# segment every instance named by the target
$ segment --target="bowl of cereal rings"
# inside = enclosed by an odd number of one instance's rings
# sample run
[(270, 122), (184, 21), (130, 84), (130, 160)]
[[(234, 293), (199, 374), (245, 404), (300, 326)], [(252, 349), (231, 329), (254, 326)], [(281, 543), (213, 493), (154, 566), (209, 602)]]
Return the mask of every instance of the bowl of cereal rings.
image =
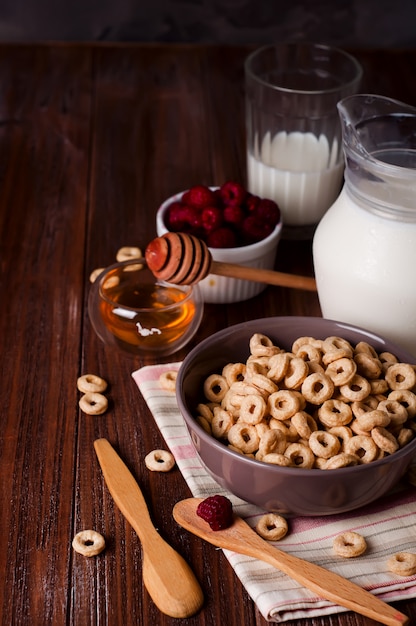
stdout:
[(416, 367), (412, 356), (391, 342), (369, 331), (339, 322), (320, 318), (282, 316), (250, 321), (227, 328), (204, 340), (187, 355), (179, 370), (176, 391), (178, 404), (197, 454), (208, 473), (223, 487), (242, 499), (269, 511), (287, 515), (318, 516), (343, 513), (370, 504), (395, 487), (408, 470), (416, 453)]

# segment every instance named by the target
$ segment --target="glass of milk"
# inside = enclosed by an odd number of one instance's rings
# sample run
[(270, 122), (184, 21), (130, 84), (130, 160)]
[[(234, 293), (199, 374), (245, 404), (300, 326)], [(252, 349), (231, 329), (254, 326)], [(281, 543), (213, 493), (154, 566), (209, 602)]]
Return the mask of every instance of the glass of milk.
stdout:
[(251, 54), (245, 61), (247, 155), (247, 182), (249, 191), (257, 195), (275, 200), (281, 209), (284, 225), (283, 236), (287, 238), (308, 238), (312, 236), (316, 226), (327, 210), (334, 202), (341, 190), (344, 166), (340, 122), (337, 109), (338, 100), (357, 92), (362, 74), (362, 68), (355, 58), (344, 51), (324, 45), (298, 42), (264, 46)]

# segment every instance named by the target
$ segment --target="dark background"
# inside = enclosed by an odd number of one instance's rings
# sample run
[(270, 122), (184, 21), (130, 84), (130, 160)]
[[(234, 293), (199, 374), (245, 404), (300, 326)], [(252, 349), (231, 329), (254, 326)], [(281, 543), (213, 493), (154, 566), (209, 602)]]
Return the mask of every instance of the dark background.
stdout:
[(222, 43), (230, 44), (265, 43), (285, 39), (307, 39), (340, 46), (370, 48), (397, 48), (416, 47), (416, 0), (179, 0), (0, 0), (0, 40), (4, 42), (51, 40), (81, 41), (92, 40), (102, 41), (181, 42)]

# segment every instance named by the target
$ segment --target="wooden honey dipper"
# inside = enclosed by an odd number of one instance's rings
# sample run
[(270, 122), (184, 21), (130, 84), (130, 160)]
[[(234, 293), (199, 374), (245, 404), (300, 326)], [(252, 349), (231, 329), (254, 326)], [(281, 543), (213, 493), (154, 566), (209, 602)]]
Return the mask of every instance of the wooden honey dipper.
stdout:
[(160, 237), (156, 238), (149, 243), (145, 251), (145, 259), (150, 270), (158, 279), (175, 284), (190, 285), (197, 283), (211, 273), (213, 274), (279, 286), (311, 291), (316, 291), (316, 283), (314, 278), (275, 271), (250, 267), (234, 264), (214, 261), (208, 248), (204, 242), (192, 235), (183, 233), (169, 232)]

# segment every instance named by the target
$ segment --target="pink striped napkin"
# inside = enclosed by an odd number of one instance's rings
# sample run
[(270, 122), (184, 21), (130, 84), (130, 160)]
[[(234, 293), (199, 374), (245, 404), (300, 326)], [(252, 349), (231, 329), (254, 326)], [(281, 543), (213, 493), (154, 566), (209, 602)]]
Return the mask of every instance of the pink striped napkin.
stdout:
[[(370, 507), (339, 516), (311, 518), (301, 517), (289, 520), (289, 533), (278, 545), (284, 551), (320, 565), (347, 578), (388, 602), (416, 597), (416, 576), (402, 578), (387, 571), (386, 562), (389, 556), (400, 551), (416, 551), (416, 488), (407, 486), (383, 498)], [(235, 497), (220, 487), (207, 473), (196, 455), (183, 419), (179, 411), (174, 393), (163, 390), (158, 381), (163, 372), (179, 369), (180, 363), (163, 365), (147, 366), (135, 371), (132, 375), (150, 409), (161, 433), (194, 497), (205, 497), (219, 493), (226, 495), (232, 501), (235, 512), (246, 520), (251, 526), (255, 526), (263, 511)], [(240, 580), (266, 620), (278, 623), (303, 618), (309, 618), (343, 612), (342, 608), (318, 597), (269, 565), (258, 560), (224, 550), (225, 555)], [(365, 536), (368, 546), (366, 554), (357, 558), (345, 559), (336, 556), (331, 549), (335, 535), (348, 530), (354, 530)]]

